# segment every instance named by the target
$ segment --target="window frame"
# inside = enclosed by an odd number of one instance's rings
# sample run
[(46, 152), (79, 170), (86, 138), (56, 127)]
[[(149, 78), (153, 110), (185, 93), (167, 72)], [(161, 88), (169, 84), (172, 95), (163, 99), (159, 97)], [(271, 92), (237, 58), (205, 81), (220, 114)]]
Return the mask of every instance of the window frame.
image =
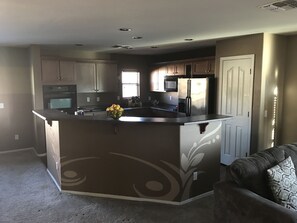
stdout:
[[(134, 70), (126, 69), (121, 71), (121, 90), (122, 98), (125, 99), (132, 99), (130, 98), (137, 96), (135, 97), (140, 97), (140, 72), (138, 70)], [(126, 72), (132, 72), (137, 73), (137, 83), (123, 83), (123, 73), (125, 73)], [(123, 91), (123, 87), (124, 85), (129, 86), (129, 85), (134, 86), (138, 87), (137, 88), (137, 95), (130, 96), (126, 97), (124, 97)]]

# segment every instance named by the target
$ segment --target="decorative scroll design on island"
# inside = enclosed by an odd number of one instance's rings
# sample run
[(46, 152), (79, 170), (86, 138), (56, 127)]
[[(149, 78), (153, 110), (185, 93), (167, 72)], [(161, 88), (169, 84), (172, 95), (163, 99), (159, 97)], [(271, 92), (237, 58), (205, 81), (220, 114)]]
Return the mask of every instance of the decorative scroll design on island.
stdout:
[[(133, 184), (134, 191), (136, 192), (139, 197), (145, 198), (149, 198), (165, 200), (175, 200), (178, 195), (183, 199), (188, 199), (193, 180), (192, 179), (193, 173), (197, 168), (197, 167), (203, 159), (205, 155), (203, 152), (198, 151), (206, 146), (216, 142), (216, 140), (220, 140), (220, 134), (221, 124), (216, 128), (210, 132), (200, 139), (198, 143), (194, 142), (191, 148), (189, 149), (187, 154), (183, 153), (181, 155), (181, 161), (180, 159), (181, 168), (177, 167), (177, 166), (163, 160), (160, 161), (175, 172), (177, 177), (170, 173), (170, 171), (157, 165), (140, 158), (126, 154), (110, 152), (111, 155), (119, 156), (125, 158), (133, 160), (143, 164), (157, 171), (163, 175), (170, 182), (170, 186), (167, 191), (164, 191), (164, 194), (160, 196), (152, 196), (150, 192), (162, 191), (164, 187), (163, 183), (156, 180), (148, 180), (145, 184), (146, 191), (140, 192), (136, 184)], [(200, 175), (205, 173), (205, 171), (197, 171), (197, 179)]]
[[(189, 126), (181, 130), (181, 134), (184, 136), (181, 140), (180, 151), (175, 157), (179, 159), (171, 158), (165, 161), (165, 158), (157, 159), (151, 157), (147, 158), (141, 157), (141, 152), (139, 156), (121, 152), (119, 150), (110, 152), (100, 153), (100, 151), (96, 151), (96, 155), (87, 157), (61, 157), (61, 182), (63, 189), (77, 191), (84, 191), (87, 187), (91, 193), (102, 193), (161, 200), (174, 201), (183, 201), (199, 194), (211, 190), (214, 179), (211, 172), (213, 168), (209, 166), (208, 162), (219, 162), (220, 136), (222, 123), (215, 124), (209, 123), (207, 131), (202, 135), (197, 134), (198, 125)], [(207, 189), (199, 187), (206, 182), (205, 181), (209, 181)], [(122, 166), (127, 165), (123, 170), (117, 170), (118, 166)], [(196, 183), (193, 182), (193, 175), (194, 171), (197, 179)]]
[(61, 182), (63, 186), (75, 186), (79, 185), (83, 183), (87, 180), (87, 178), (86, 174), (82, 172), (78, 172), (77, 170), (71, 169), (67, 169), (66, 166), (70, 164), (73, 164), (77, 162), (95, 159), (101, 159), (98, 157), (84, 157), (67, 160), (66, 159), (65, 161), (66, 157), (61, 157), (61, 169), (65, 170), (61, 172)]

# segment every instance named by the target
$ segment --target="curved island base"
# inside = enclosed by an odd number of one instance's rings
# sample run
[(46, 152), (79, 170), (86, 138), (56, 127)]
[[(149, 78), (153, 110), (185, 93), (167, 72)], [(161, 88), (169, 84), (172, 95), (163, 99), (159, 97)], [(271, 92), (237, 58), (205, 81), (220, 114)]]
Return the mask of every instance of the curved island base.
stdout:
[(119, 121), (114, 121), (103, 116), (86, 117), (68, 116), (63, 115), (55, 118), (54, 111), (33, 111), (36, 115), (45, 120), (48, 167), (48, 171), (61, 191), (89, 195), (135, 200), (160, 202), (174, 204), (182, 204), (213, 191), (213, 183), (219, 180), (220, 170), (220, 145), (222, 121), (228, 117), (221, 116), (210, 116), (200, 117), (165, 119), (151, 118), (122, 117)]

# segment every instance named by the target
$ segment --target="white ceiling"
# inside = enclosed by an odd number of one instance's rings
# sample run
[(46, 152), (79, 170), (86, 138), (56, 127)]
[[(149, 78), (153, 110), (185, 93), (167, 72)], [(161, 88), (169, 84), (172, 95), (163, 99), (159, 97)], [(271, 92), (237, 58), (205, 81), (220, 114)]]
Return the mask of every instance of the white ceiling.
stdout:
[[(149, 0), (46, 0), (0, 0), (0, 46), (21, 46), (33, 44), (38, 44), (48, 47), (61, 47), (72, 48), (77, 43), (85, 45), (80, 48), (101, 52), (115, 52), (149, 54), (162, 53), (180, 50), (187, 50), (203, 46), (214, 45), (216, 39), (234, 36), (265, 32), (272, 33), (291, 33), (297, 31), (297, 9), (280, 12), (267, 11), (259, 8), (259, 6), (275, 1), (262, 0)], [(132, 45), (133, 50), (111, 48), (116, 44)], [(119, 32), (120, 27), (132, 28), (132, 32)], [(142, 36), (144, 39), (136, 40), (132, 39), (132, 36)], [(194, 38), (193, 42), (185, 42), (184, 38)], [(151, 46), (159, 46), (152, 50)]]

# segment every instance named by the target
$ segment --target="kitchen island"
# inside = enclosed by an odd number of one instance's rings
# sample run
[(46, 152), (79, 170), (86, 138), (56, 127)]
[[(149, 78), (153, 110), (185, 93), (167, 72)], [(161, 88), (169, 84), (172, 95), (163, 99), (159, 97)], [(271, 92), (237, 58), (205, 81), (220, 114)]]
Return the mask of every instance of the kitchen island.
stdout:
[(107, 117), (105, 112), (98, 112), (94, 115), (88, 116), (75, 116), (52, 110), (38, 110), (32, 112), (45, 121), (48, 171), (60, 190), (79, 194), (146, 201), (151, 201), (174, 204), (183, 204), (195, 198), (200, 197), (212, 191), (213, 183), (219, 180), (220, 170), (220, 145), (222, 121), (230, 117), (218, 115), (208, 115), (187, 117), (179, 116), (167, 118), (166, 114), (161, 117), (149, 117), (123, 116), (118, 121)]

